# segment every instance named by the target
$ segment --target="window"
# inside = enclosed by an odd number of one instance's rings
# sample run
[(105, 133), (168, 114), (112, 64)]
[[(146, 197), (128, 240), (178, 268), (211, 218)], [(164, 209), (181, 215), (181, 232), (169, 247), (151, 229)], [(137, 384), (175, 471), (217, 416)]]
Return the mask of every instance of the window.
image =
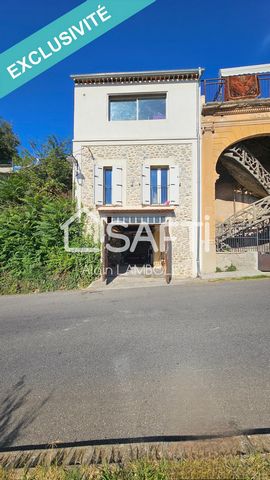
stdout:
[(162, 120), (166, 119), (166, 95), (149, 95), (151, 96), (127, 97), (110, 97), (109, 102), (109, 117), (110, 121), (126, 121), (131, 120), (135, 121), (140, 120)]
[(112, 203), (112, 168), (107, 168), (106, 166), (103, 170), (104, 180), (103, 179), (104, 191), (104, 197), (103, 195), (105, 205), (111, 205)]
[(118, 165), (108, 166), (104, 167), (100, 165), (94, 165), (94, 199), (95, 205), (99, 206), (108, 205), (122, 205), (123, 187), (123, 170), (122, 165)]
[(151, 201), (150, 199), (151, 204), (165, 204), (168, 200), (168, 167), (162, 167), (161, 168), (155, 167), (151, 167), (150, 182), (150, 193)]

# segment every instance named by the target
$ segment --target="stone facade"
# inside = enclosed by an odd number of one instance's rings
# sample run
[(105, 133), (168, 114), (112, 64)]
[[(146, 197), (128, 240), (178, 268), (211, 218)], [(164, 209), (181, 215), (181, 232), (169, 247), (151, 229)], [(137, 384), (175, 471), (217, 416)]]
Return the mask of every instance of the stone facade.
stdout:
[(105, 166), (121, 165), (123, 169), (123, 208), (136, 208), (143, 213), (142, 196), (142, 168), (143, 164), (154, 165), (165, 165), (169, 167), (173, 165), (180, 165), (180, 194), (179, 205), (175, 206), (173, 212), (169, 214), (177, 222), (170, 233), (175, 239), (172, 244), (173, 275), (179, 277), (194, 277), (194, 230), (192, 226), (193, 216), (193, 162), (195, 143), (184, 143), (156, 144), (96, 145), (90, 144), (82, 147), (80, 167), (84, 180), (81, 189), (81, 199), (83, 207), (89, 208), (99, 217), (100, 213), (94, 202), (94, 165)]

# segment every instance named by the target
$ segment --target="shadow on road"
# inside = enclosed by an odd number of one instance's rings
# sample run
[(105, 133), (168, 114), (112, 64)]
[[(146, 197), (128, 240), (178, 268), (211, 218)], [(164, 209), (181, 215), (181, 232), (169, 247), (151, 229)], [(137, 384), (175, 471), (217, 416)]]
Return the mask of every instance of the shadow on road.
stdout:
[(27, 445), (9, 446), (2, 447), (0, 443), (0, 453), (9, 452), (37, 450), (45, 450), (53, 448), (57, 449), (83, 447), (91, 447), (121, 445), (147, 443), (160, 443), (167, 442), (165, 443), (182, 442), (208, 440), (212, 440), (237, 436), (265, 435), (270, 433), (270, 428), (266, 427), (267, 428), (257, 428), (239, 431), (235, 432), (235, 431), (217, 434), (189, 435), (160, 436), (142, 437), (111, 438), (71, 442), (60, 442), (52, 445), (48, 444), (35, 444)]
[(29, 427), (39, 414), (41, 409), (49, 399), (50, 395), (36, 405), (29, 407), (27, 407), (27, 403), (32, 390), (26, 388), (25, 381), (25, 376), (22, 376), (18, 382), (10, 388), (10, 390), (6, 393), (5, 397), (0, 400), (0, 449), (3, 447), (7, 447), (16, 442), (24, 431)]

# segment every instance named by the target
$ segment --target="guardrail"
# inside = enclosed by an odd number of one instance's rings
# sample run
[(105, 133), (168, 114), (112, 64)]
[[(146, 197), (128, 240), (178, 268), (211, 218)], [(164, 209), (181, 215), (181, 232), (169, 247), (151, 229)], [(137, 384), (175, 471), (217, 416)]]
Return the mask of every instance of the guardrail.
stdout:
[[(225, 102), (225, 78), (214, 78), (212, 79), (208, 79), (202, 80), (202, 93), (205, 97), (205, 103), (216, 102)], [(264, 99), (270, 98), (270, 74), (260, 74), (256, 77), (258, 77), (260, 88), (260, 95), (257, 97), (260, 99)]]

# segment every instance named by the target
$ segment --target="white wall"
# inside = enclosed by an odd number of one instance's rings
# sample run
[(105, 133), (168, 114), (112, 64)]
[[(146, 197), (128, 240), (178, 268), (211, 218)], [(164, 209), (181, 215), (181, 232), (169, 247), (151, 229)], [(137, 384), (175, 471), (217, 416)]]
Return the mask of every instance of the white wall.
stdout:
[[(125, 85), (75, 86), (74, 141), (79, 143), (90, 142), (109, 141), (161, 141), (196, 139), (196, 103), (197, 99), (196, 94), (197, 82), (193, 81), (184, 81), (179, 83), (154, 83), (147, 85)], [(116, 121), (110, 122), (108, 118), (108, 101), (110, 95), (133, 94), (141, 94), (144, 93), (167, 93), (167, 120), (161, 120), (127, 121), (121, 122)]]

